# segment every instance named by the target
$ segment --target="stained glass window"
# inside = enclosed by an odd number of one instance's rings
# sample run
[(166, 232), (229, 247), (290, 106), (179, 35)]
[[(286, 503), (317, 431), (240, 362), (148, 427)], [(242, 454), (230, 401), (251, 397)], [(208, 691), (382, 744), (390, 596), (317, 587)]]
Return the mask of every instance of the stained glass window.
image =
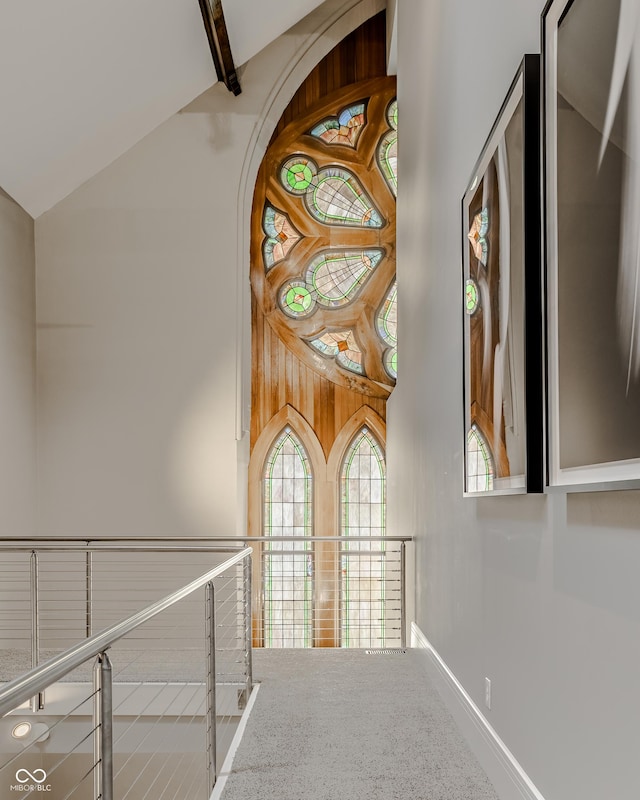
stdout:
[(383, 364), (388, 375), (395, 380), (397, 379), (397, 283), (394, 281), (384, 300), (383, 304), (376, 317), (376, 324), (378, 333), (382, 340), (389, 346), (383, 355)]
[(467, 314), (472, 315), (474, 314), (478, 307), (479, 301), (479, 293), (477, 285), (473, 279), (467, 279), (465, 286), (465, 309)]
[(397, 379), (397, 359), (398, 355), (396, 346), (385, 351), (383, 361), (388, 374), (395, 380)]
[(312, 261), (307, 271), (307, 283), (312, 285), (316, 293), (317, 301), (322, 305), (329, 307), (337, 307), (348, 303), (354, 296), (376, 267), (383, 255), (383, 250), (362, 250), (360, 251), (331, 251), (323, 253)]
[(380, 541), (349, 541), (349, 537), (381, 537), (385, 535), (385, 488), (386, 472), (384, 455), (380, 446), (369, 429), (365, 425), (351, 443), (344, 461), (340, 478), (341, 494), (341, 569), (342, 577), (341, 610), (341, 646), (346, 647), (384, 646), (387, 636), (385, 616), (388, 591), (397, 591), (391, 583), (387, 586), (385, 570), (385, 543)]
[(380, 249), (354, 251), (326, 251), (313, 259), (306, 270), (305, 281), (295, 280), (286, 282), (280, 291), (279, 298), (280, 306), (290, 317), (306, 317), (315, 310), (316, 303), (328, 308), (338, 308), (353, 300), (362, 286), (374, 270), (384, 254)]
[[(264, 554), (264, 644), (268, 647), (310, 647), (313, 641), (312, 610), (314, 561), (312, 547), (307, 541), (293, 542), (274, 541), (266, 543)], [(313, 498), (311, 465), (302, 443), (288, 425), (275, 442), (266, 460), (263, 479), (264, 501), (264, 536), (280, 536), (307, 537), (312, 535)]]
[(493, 487), (493, 480), (494, 472), (493, 463), (489, 448), (483, 436), (474, 423), (469, 431), (467, 439), (467, 492), (475, 492), (490, 491)]
[(291, 193), (296, 194), (305, 194), (312, 185), (317, 175), (317, 166), (313, 160), (300, 155), (288, 158), (282, 166), (280, 176), (281, 181), (285, 189)]
[(383, 135), (379, 143), (377, 151), (377, 156), (378, 164), (393, 194), (397, 197), (397, 128), (398, 116), (397, 101), (394, 99), (389, 105), (386, 112), (386, 118), (388, 123), (392, 129)]
[(312, 313), (316, 304), (315, 293), (308, 287), (304, 281), (297, 280), (287, 282), (280, 291), (279, 299), (280, 305), (284, 312), (293, 317), (305, 317)]
[(319, 171), (314, 183), (309, 188), (305, 195), (305, 202), (309, 211), (316, 219), (325, 224), (380, 228), (384, 225), (382, 218), (355, 176), (347, 170), (340, 167), (325, 167)]
[(276, 263), (284, 259), (292, 248), (301, 237), (297, 230), (293, 226), (287, 216), (267, 203), (264, 210), (263, 219), (263, 229), (266, 237), (263, 243), (263, 257), (266, 270), (270, 269)]
[(386, 112), (387, 120), (392, 129), (397, 130), (398, 124), (398, 109), (397, 100), (393, 99), (389, 105)]
[(360, 374), (364, 374), (363, 361), (363, 356), (362, 352), (357, 344), (353, 331), (348, 330), (337, 332), (330, 332), (308, 342), (310, 346), (327, 357), (334, 357), (336, 361), (348, 370)]
[(392, 346), (397, 345), (397, 282), (394, 281), (385, 299), (376, 319), (377, 329), (380, 336), (385, 343)]
[(365, 103), (359, 103), (343, 109), (337, 116), (327, 117), (311, 129), (310, 134), (322, 140), (328, 144), (342, 144), (354, 148), (366, 122), (365, 115)]
[(475, 256), (482, 264), (486, 266), (488, 253), (488, 242), (486, 238), (489, 228), (489, 214), (487, 208), (483, 208), (474, 218), (468, 236), (470, 242)]

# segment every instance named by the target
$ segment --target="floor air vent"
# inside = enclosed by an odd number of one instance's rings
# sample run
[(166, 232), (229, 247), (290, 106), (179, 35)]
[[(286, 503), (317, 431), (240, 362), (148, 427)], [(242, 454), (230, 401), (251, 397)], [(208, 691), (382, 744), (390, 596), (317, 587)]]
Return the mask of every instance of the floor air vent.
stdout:
[(364, 652), (368, 655), (387, 655), (406, 654), (406, 649), (402, 648), (384, 648), (380, 649), (368, 649)]

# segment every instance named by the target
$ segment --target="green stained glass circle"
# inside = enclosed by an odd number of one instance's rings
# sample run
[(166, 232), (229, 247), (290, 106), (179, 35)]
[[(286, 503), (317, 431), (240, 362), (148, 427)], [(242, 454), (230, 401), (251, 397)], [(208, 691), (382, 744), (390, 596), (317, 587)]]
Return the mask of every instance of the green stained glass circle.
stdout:
[(466, 313), (470, 315), (474, 314), (478, 307), (479, 303), (479, 293), (477, 285), (473, 279), (467, 279), (465, 286), (465, 307)]
[(397, 361), (398, 355), (396, 346), (394, 348), (387, 350), (383, 358), (383, 362), (387, 372), (392, 379), (397, 380)]
[(310, 292), (305, 287), (291, 287), (288, 291), (285, 297), (285, 303), (290, 310), (297, 314), (306, 312), (310, 308), (312, 300)]
[(312, 184), (317, 174), (317, 169), (316, 165), (312, 160), (302, 156), (294, 156), (286, 161), (281, 168), (280, 179), (282, 184), (287, 191), (294, 194), (304, 194)]
[(314, 310), (316, 303), (315, 297), (313, 291), (306, 286), (303, 282), (297, 281), (286, 284), (282, 289), (280, 293), (280, 303), (282, 308), (289, 316), (296, 317), (302, 317), (308, 315)]

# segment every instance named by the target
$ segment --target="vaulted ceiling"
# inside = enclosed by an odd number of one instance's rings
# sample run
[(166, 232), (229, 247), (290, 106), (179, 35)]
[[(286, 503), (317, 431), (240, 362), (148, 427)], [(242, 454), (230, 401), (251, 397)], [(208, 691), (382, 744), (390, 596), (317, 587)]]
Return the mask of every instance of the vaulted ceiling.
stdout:
[[(14, 0), (0, 4), (0, 186), (35, 218), (47, 210), (217, 81), (198, 0), (45, 0)], [(223, 5), (235, 65), (240, 66), (317, 6), (320, 0), (272, 0), (268, 3), (251, 0), (226, 0)]]

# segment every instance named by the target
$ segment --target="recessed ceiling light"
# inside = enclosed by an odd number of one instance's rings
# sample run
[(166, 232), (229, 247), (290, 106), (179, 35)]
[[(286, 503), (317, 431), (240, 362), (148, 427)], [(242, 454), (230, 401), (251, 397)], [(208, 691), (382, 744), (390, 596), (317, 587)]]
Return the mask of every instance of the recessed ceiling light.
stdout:
[(22, 739), (28, 736), (31, 731), (31, 725), (28, 721), (24, 721), (17, 724), (12, 730), (11, 735), (16, 739)]

